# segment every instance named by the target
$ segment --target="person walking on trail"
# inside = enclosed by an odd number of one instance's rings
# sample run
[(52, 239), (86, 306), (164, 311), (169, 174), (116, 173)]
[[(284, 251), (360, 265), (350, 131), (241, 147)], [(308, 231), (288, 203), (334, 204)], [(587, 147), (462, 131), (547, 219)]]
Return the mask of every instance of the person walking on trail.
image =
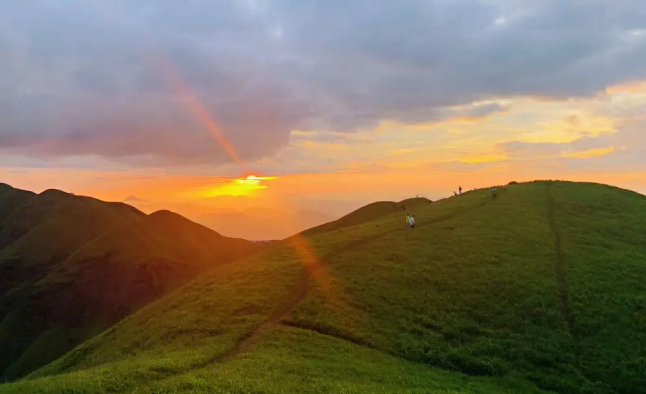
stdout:
[(493, 187), (492, 192), (492, 196), (495, 201), (497, 198), (497, 188), (495, 187)]
[(406, 216), (406, 220), (405, 227), (408, 228), (410, 224), (410, 214), (407, 214)]
[(409, 220), (409, 229), (411, 229), (415, 227), (415, 220), (414, 215), (412, 215)]
[(463, 187), (459, 186), (459, 194), (462, 194), (462, 188)]

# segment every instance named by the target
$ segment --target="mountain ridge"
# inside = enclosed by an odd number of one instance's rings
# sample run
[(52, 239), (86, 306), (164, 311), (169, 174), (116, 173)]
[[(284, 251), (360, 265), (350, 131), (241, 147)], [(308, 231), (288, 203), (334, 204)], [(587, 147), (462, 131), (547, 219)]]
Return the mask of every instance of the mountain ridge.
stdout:
[[(40, 392), (47, 388), (51, 393), (82, 392), (150, 393), (307, 392), (381, 392), (618, 394), (646, 393), (646, 377), (638, 344), (646, 343), (644, 292), (646, 288), (646, 197), (603, 185), (545, 181), (498, 187), (498, 198), (493, 200), (489, 189), (477, 190), (436, 202), (406, 202), (406, 207), (376, 204), (324, 231), (306, 232), (275, 243), (240, 263), (221, 265), (152, 302), (19, 382), (0, 386), (0, 393)], [(407, 230), (402, 220), (408, 212), (416, 216), (417, 228)]]
[[(218, 264), (234, 261), (257, 251), (257, 246), (245, 240), (227, 238), (172, 212), (159, 212), (148, 215), (126, 204), (105, 202), (52, 189), (37, 194), (16, 189), (4, 184), (0, 187), (0, 293), (0, 354), (4, 355), (0, 361), (0, 376), (11, 379), (22, 375), (58, 357), (71, 348), (105, 329), (142, 306)], [(49, 350), (39, 353), (33, 343), (48, 343)], [(50, 345), (54, 341), (65, 342), (60, 347)], [(63, 326), (78, 334), (67, 335)]]

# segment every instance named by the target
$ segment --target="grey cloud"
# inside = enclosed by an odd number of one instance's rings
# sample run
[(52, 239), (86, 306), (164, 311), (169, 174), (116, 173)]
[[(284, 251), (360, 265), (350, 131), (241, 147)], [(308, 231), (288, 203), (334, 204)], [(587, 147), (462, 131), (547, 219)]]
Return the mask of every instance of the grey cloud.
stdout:
[(290, 130), (307, 128), (347, 132), (376, 126), (380, 121), (426, 122), (456, 116), (453, 106), (467, 106), (462, 116), (479, 117), (506, 110), (496, 104), (469, 106), (473, 102), (516, 95), (562, 98), (595, 94), (609, 85), (646, 77), (646, 35), (637, 34), (646, 27), (646, 3), (626, 0), (546, 1), (477, 0), (327, 1), (194, 0), (182, 2), (167, 0), (88, 2), (78, 0), (44, 1), (0, 3), (0, 46), (4, 58), (0, 66), (0, 149), (30, 155), (97, 155), (118, 160), (137, 157), (159, 162), (190, 163), (226, 162), (229, 158), (185, 105), (186, 88), (196, 95), (246, 160), (271, 155), (286, 145)]
[(504, 105), (497, 103), (488, 103), (486, 104), (476, 104), (449, 110), (444, 112), (446, 118), (455, 118), (478, 119), (484, 118), (493, 115), (497, 113), (506, 112), (511, 109), (511, 105)]

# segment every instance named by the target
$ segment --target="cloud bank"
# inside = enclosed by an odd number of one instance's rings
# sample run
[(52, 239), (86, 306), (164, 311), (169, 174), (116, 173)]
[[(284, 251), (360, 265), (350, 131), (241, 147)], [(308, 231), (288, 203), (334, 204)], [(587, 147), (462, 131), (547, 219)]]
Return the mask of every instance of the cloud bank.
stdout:
[(36, 0), (28, 2), (3, 2), (0, 11), (0, 152), (40, 157), (89, 155), (135, 163), (196, 164), (229, 162), (230, 158), (212, 137), (204, 122), (195, 116), (193, 96), (218, 125), (246, 161), (273, 155), (287, 144), (292, 130), (320, 130), (348, 133), (373, 128), (385, 121), (419, 123), (457, 117), (478, 118), (507, 109), (495, 104), (474, 104), (497, 98), (528, 96), (557, 99), (595, 95), (611, 85), (646, 78), (646, 2), (624, 0), (556, 1), (469, 0), (327, 1), (196, 0), (184, 1), (159, 0), (92, 2), (77, 0)]

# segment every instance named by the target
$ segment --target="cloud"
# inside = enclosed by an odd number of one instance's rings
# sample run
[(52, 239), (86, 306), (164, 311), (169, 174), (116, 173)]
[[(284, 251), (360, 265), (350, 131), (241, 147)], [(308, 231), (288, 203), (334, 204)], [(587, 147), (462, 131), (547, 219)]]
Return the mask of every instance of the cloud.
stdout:
[[(609, 149), (606, 141), (602, 138), (597, 138), (583, 137), (569, 143), (534, 143), (514, 141), (499, 144), (497, 148), (502, 154), (507, 156), (512, 159), (543, 159), (556, 157), (573, 158), (581, 158), (589, 153), (596, 152), (598, 153)], [(605, 153), (611, 153), (611, 150)]]
[(646, 36), (640, 33), (646, 19), (646, 2), (592, 0), (587, 2), (484, 0), (445, 0), (361, 1), (225, 1), (118, 0), (100, 3), (77, 0), (50, 1), (36, 0), (29, 2), (7, 2), (0, 5), (0, 49), (4, 55), (0, 70), (0, 151), (30, 156), (68, 156), (93, 155), (116, 161), (143, 164), (224, 163), (231, 159), (211, 136), (186, 97), (193, 94), (246, 161), (271, 156), (287, 145), (292, 130), (314, 130), (347, 133), (378, 127), (382, 122), (422, 123), (450, 118), (478, 119), (509, 109), (489, 101), (504, 97), (531, 96), (559, 99), (594, 95), (615, 84), (646, 78)]
[(578, 152), (561, 152), (560, 156), (566, 158), (585, 159), (603, 156), (613, 153), (615, 150), (615, 148), (611, 146), (612, 147), (594, 149)]
[(461, 162), (468, 164), (476, 164), (493, 163), (500, 162), (508, 160), (508, 156), (503, 154), (495, 155), (475, 156), (466, 158)]
[(477, 103), (469, 105), (451, 108), (444, 112), (442, 119), (474, 121), (483, 119), (496, 114), (509, 112), (512, 106), (498, 103)]

